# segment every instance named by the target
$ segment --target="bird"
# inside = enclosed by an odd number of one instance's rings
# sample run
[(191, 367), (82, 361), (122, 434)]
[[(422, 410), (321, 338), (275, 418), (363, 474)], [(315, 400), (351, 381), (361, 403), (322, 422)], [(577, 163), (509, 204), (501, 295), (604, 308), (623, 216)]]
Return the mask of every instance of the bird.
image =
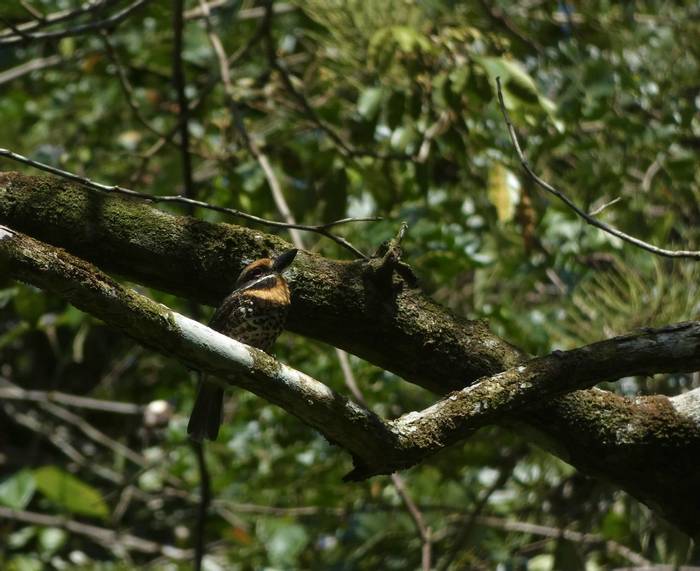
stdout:
[[(288, 310), (291, 301), (288, 283), (282, 274), (292, 263), (297, 253), (297, 249), (288, 249), (274, 258), (263, 258), (255, 260), (242, 270), (232, 291), (215, 311), (209, 323), (211, 328), (241, 342), (268, 352), (284, 328)], [(188, 424), (187, 431), (191, 439), (200, 442), (204, 439), (216, 440), (222, 420), (223, 388), (206, 380), (205, 374), (200, 374), (197, 394)]]

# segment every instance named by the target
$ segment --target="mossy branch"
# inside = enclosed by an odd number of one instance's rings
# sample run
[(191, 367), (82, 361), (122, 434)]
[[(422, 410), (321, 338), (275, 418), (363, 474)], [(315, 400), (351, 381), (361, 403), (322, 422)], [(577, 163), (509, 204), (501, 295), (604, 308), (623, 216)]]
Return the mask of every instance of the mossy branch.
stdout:
[[(135, 281), (201, 302), (215, 304), (227, 294), (243, 264), (250, 260), (288, 247), (283, 240), (260, 232), (226, 224), (210, 224), (190, 218), (169, 215), (136, 201), (101, 195), (56, 179), (9, 173), (0, 175), (0, 221), (37, 238), (65, 248), (108, 270)], [(377, 287), (371, 262), (340, 262), (313, 255), (301, 256), (292, 273), (294, 302), (289, 326), (293, 331), (339, 346), (428, 389), (445, 394), (524, 363), (527, 356), (493, 334), (483, 322), (470, 322), (453, 316), (395, 274), (391, 289)], [(673, 404), (678, 400), (659, 396), (630, 399), (589, 389), (523, 408), (514, 401), (511, 413), (490, 420), (509, 425), (516, 424), (563, 458), (585, 472), (603, 476), (660, 511), (691, 534), (700, 531), (696, 506), (700, 504), (699, 476), (700, 439), (696, 416), (689, 415), (687, 406), (680, 415)], [(674, 485), (665, 485), (673, 473)]]
[[(277, 361), (270, 355), (226, 337), (119, 284), (90, 264), (60, 249), (44, 244), (17, 232), (0, 227), (0, 259), (11, 276), (60, 295), (146, 346), (257, 394), (293, 414), (351, 453), (356, 466), (347, 479), (356, 480), (409, 467), (485, 425), (515, 410), (575, 389), (589, 386), (601, 379), (612, 380), (626, 374), (647, 374), (670, 371), (689, 371), (700, 368), (700, 322), (689, 322), (615, 338), (578, 349), (537, 358), (482, 380), (448, 396), (423, 411), (410, 413), (392, 421), (384, 420), (312, 378)], [(686, 435), (700, 440), (700, 426), (690, 418), (677, 420), (686, 423)]]

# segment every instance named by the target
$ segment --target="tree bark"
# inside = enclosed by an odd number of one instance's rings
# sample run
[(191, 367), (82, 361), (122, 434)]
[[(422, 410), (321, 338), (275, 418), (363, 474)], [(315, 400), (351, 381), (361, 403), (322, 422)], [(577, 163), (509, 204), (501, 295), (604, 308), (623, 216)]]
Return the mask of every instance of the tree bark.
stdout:
[[(215, 303), (228, 293), (242, 265), (248, 260), (289, 247), (284, 241), (256, 230), (169, 215), (136, 201), (101, 194), (47, 177), (33, 177), (12, 173), (0, 176), (0, 222), (68, 250), (128, 279), (206, 303)], [(300, 259), (292, 272), (293, 304), (289, 329), (337, 345), (432, 391), (444, 394), (523, 363), (525, 355), (490, 332), (484, 323), (467, 321), (454, 316), (430, 300), (395, 273), (380, 272), (379, 259), (366, 262), (339, 262), (308, 254)], [(700, 437), (695, 406), (688, 406), (689, 399), (679, 400), (683, 407), (674, 407), (674, 400), (661, 396), (629, 400), (603, 391), (581, 391), (523, 411), (516, 410), (498, 421), (535, 428), (540, 442), (583, 471), (605, 477), (652, 506), (691, 535), (699, 532), (700, 492), (696, 485), (700, 472)]]

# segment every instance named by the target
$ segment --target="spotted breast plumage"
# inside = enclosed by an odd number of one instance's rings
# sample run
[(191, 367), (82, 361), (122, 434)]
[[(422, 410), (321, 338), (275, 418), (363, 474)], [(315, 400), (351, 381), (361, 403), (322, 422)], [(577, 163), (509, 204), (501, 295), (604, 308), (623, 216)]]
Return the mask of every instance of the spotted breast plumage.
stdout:
[[(290, 300), (289, 287), (282, 273), (292, 262), (298, 250), (294, 249), (282, 253), (274, 259), (266, 258), (260, 259), (248, 265), (240, 274), (234, 290), (216, 310), (210, 322), (210, 327), (234, 339), (268, 352), (284, 328)], [(216, 440), (221, 422), (223, 397), (223, 389), (217, 385), (207, 382), (206, 377), (202, 374), (197, 395), (188, 426), (188, 432), (193, 439), (200, 441), (205, 438)]]

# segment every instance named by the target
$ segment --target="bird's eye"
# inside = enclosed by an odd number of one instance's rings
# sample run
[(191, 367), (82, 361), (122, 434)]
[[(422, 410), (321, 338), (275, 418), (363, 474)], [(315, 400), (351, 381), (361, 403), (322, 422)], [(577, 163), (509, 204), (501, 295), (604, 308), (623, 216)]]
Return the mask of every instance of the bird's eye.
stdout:
[(247, 278), (249, 279), (253, 279), (259, 277), (262, 273), (263, 269), (259, 267), (253, 269), (248, 272)]

